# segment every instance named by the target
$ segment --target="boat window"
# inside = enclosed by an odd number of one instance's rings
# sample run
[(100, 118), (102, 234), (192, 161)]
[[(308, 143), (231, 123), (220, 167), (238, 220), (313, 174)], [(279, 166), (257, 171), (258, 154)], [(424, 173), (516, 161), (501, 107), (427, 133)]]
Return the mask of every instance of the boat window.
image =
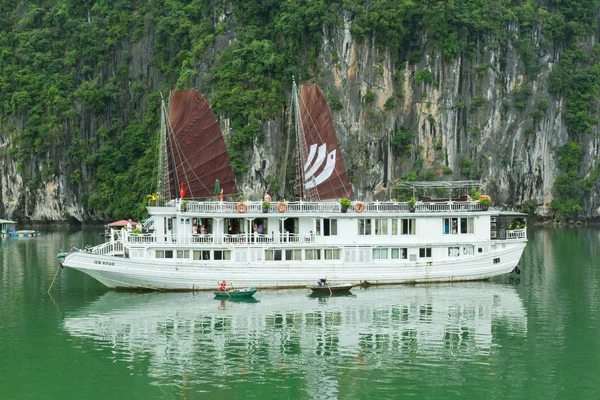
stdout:
[(193, 260), (201, 260), (203, 259), (202, 254), (203, 252), (198, 250), (194, 250), (193, 253)]
[(319, 236), (321, 235), (326, 236), (337, 236), (337, 219), (316, 219), (316, 235)]
[(165, 258), (164, 250), (156, 250), (155, 257), (155, 258), (159, 258), (161, 259)]
[(473, 233), (474, 231), (474, 219), (472, 218), (461, 218), (461, 232), (462, 234)]
[(474, 233), (474, 218), (469, 218), (465, 217), (461, 218), (458, 218), (443, 218), (443, 234), (465, 234)]
[(321, 250), (319, 249), (305, 249), (305, 260), (320, 260), (321, 258)]
[(499, 264), (500, 262), (500, 258), (494, 258), (493, 263), (495, 264)]
[(339, 260), (340, 258), (340, 250), (338, 249), (325, 249), (324, 255), (325, 253), (325, 258), (323, 259), (330, 260)]
[(228, 250), (215, 250), (213, 253), (214, 260), (230, 260), (231, 258), (231, 252)]
[(379, 219), (375, 219), (375, 234), (378, 235), (387, 235), (388, 233), (388, 220), (386, 219), (381, 219), (377, 218)]
[[(407, 219), (393, 220), (392, 225), (392, 234), (395, 235), (415, 235), (416, 233), (416, 222), (414, 218), (409, 218), (411, 219)], [(398, 232), (398, 227), (394, 232), (394, 222), (396, 221), (400, 221), (400, 232)], [(398, 224), (398, 222), (395, 223)]]
[(326, 236), (333, 236), (337, 235), (337, 219), (324, 219), (323, 222), (323, 235)]
[(394, 259), (406, 259), (407, 257), (407, 248), (392, 248), (391, 251), (391, 258)]
[(374, 248), (373, 251), (373, 258), (374, 260), (381, 259), (388, 259), (388, 248)]
[(466, 255), (473, 255), (474, 253), (474, 246), (472, 245), (465, 245), (467, 246), (463, 246), (463, 254)]
[(185, 259), (189, 258), (189, 250), (177, 250), (177, 257), (178, 259), (185, 258)]
[(165, 258), (173, 258), (173, 250), (165, 250)]
[(278, 249), (274, 250), (266, 250), (265, 253), (265, 260), (268, 261), (280, 261), (282, 258), (282, 250)]
[(360, 218), (359, 217), (358, 222), (359, 235), (371, 235), (371, 219), (364, 219)]
[(286, 258), (286, 260), (301, 260), (301, 250), (299, 249), (291, 249), (289, 250), (285, 250)]
[(432, 255), (432, 250), (429, 246), (428, 248), (419, 248), (419, 257), (422, 258), (430, 258)]
[(448, 256), (451, 257), (456, 257), (460, 256), (460, 247), (449, 247), (448, 250)]

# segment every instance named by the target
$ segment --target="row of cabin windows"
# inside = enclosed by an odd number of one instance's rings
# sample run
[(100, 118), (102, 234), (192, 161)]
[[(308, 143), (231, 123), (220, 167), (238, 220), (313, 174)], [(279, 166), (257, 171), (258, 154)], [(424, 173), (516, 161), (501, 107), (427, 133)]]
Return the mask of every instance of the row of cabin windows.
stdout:
[[(211, 259), (211, 250), (193, 250), (192, 253), (193, 260), (231, 260), (231, 250), (213, 250)], [(189, 259), (190, 257), (190, 250), (178, 250), (175, 252), (172, 250), (156, 250), (155, 254), (155, 258), (160, 259), (173, 259), (175, 254), (177, 259)]]
[[(281, 261), (284, 254), (286, 260), (302, 260), (302, 253), (304, 253), (304, 260), (312, 261), (317, 260), (340, 260), (340, 249), (290, 249), (286, 250), (278, 249), (270, 249), (265, 251), (265, 257), (266, 261)], [(408, 248), (374, 248), (372, 251), (373, 260), (388, 259), (407, 259)], [(191, 250), (193, 260), (231, 260), (231, 250)], [(156, 250), (155, 255), (157, 259), (173, 259), (175, 254), (177, 259), (190, 259), (190, 250), (178, 250), (175, 252), (172, 250)], [(455, 257), (473, 255), (475, 250), (473, 245), (467, 245), (463, 246), (456, 246), (448, 247), (448, 257)], [(424, 248), (419, 248), (419, 258), (432, 258), (432, 247), (426, 247)], [(482, 253), (482, 248), (478, 248), (478, 252)]]
[[(473, 245), (466, 245), (462, 247), (462, 253), (461, 250), (461, 246), (456, 246), (448, 247), (448, 257), (457, 257), (462, 256), (474, 255), (475, 250)], [(432, 247), (426, 247), (424, 248), (419, 248), (419, 258), (432, 258)], [(478, 252), (483, 252), (483, 248), (478, 248)]]
[(407, 259), (407, 248), (374, 248), (373, 251), (373, 260), (386, 259)]
[(391, 219), (391, 225), (389, 219), (385, 218), (373, 218), (375, 219), (358, 218), (358, 229), (359, 235), (386, 235), (390, 232), (389, 228), (391, 228), (391, 235), (416, 235), (416, 220), (413, 218)]
[(283, 255), (285, 255), (285, 260), (302, 260), (302, 253), (304, 250), (304, 260), (340, 260), (340, 249), (293, 249), (287, 250), (275, 249), (265, 250), (265, 261), (279, 261), (283, 260)]

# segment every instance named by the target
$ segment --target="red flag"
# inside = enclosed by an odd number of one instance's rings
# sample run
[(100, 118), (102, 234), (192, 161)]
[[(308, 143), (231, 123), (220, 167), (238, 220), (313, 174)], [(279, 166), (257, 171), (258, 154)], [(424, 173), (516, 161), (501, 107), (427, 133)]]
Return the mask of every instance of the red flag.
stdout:
[(184, 198), (185, 194), (184, 185), (185, 184), (181, 183), (180, 188), (180, 198)]

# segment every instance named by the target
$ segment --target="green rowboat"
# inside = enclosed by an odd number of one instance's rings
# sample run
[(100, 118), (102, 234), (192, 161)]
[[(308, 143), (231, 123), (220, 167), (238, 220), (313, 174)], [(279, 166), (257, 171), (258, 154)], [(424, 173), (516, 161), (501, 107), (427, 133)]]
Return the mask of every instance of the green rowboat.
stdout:
[(250, 287), (248, 288), (234, 289), (223, 291), (214, 291), (215, 298), (219, 299), (236, 298), (249, 298), (253, 296), (258, 290), (254, 287)]

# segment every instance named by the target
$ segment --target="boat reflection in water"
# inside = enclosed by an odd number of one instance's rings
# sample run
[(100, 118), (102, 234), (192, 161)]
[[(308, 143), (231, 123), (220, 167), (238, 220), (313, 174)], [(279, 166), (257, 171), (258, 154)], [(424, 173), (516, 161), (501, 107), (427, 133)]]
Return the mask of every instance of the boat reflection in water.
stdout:
[(145, 373), (160, 384), (175, 385), (184, 377), (189, 387), (204, 391), (239, 388), (243, 385), (262, 384), (272, 376), (308, 379), (307, 387), (298, 390), (309, 390), (310, 385), (323, 385), (341, 395), (338, 379), (345, 371), (374, 368), (395, 370), (409, 362), (414, 366), (444, 365), (448, 362), (489, 363), (494, 343), (494, 335), (499, 329), (504, 335), (524, 337), (527, 331), (526, 311), (514, 286), (487, 282), (383, 287), (355, 289), (350, 296), (313, 297), (305, 290), (259, 291), (256, 298), (236, 302), (213, 300), (213, 293), (135, 293), (109, 292), (81, 310), (65, 313), (64, 328), (71, 336), (93, 340), (91, 347), (108, 348), (120, 361), (132, 363), (132, 368), (150, 368)]

